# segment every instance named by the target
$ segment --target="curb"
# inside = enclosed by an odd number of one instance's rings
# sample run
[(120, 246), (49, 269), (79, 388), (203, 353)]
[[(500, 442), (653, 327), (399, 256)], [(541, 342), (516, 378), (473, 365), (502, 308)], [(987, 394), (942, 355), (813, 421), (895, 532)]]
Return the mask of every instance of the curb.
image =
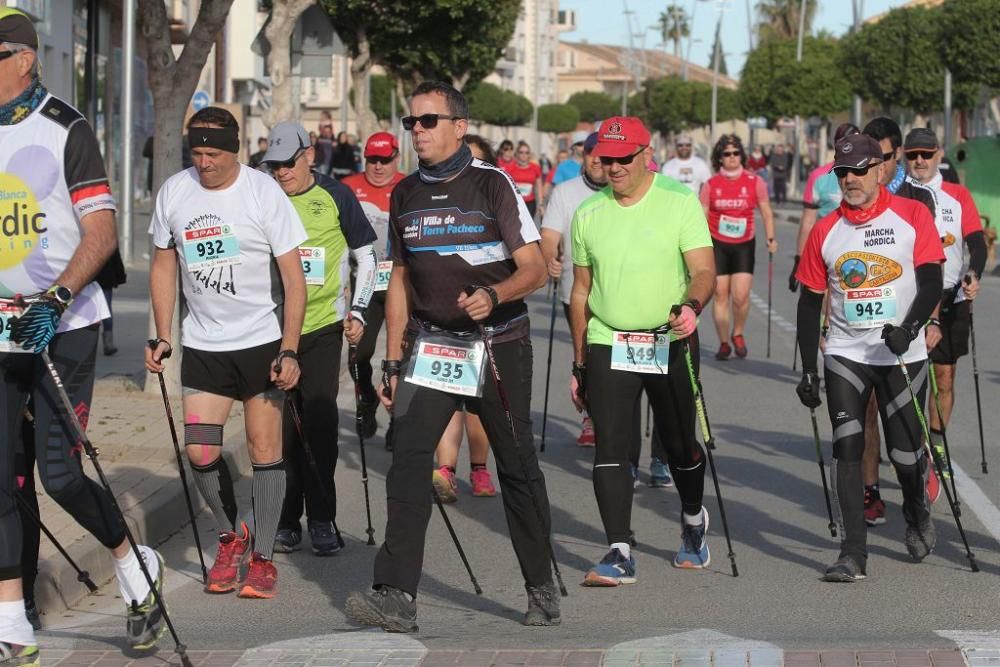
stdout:
[[(139, 544), (158, 545), (190, 523), (182, 486), (179, 479), (174, 483), (164, 485), (138, 503), (128, 506), (127, 493), (117, 498), (127, 506), (123, 513), (128, 525)], [(79, 580), (76, 574), (59, 553), (40, 560), (35, 588), (36, 603), (43, 614), (61, 613), (74, 607), (91, 594)], [(81, 539), (63, 546), (80, 568), (89, 573), (99, 590), (95, 595), (107, 594), (118, 595), (117, 588), (106, 592), (100, 589), (116, 576), (110, 551), (89, 534)], [(235, 476), (234, 484), (250, 470), (250, 460), (242, 431), (224, 441), (223, 454)], [(192, 493), (192, 502), (196, 515), (206, 506), (191, 483), (189, 473), (188, 478)], [(94, 477), (93, 471), (87, 471), (88, 476)]]

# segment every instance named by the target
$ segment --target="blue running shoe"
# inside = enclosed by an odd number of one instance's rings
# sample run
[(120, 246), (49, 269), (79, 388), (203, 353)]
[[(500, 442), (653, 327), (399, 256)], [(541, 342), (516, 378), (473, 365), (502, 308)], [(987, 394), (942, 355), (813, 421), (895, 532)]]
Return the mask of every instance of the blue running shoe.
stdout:
[(616, 548), (609, 551), (605, 557), (588, 571), (583, 582), (584, 586), (607, 587), (613, 587), (622, 584), (636, 584), (636, 569), (634, 555), (627, 558)]
[(688, 569), (701, 569), (707, 567), (710, 563), (710, 553), (707, 544), (706, 535), (709, 524), (709, 516), (707, 511), (703, 506), (702, 511), (703, 521), (701, 525), (693, 526), (685, 524), (682, 517), (682, 545), (673, 561), (674, 567)]
[(650, 465), (650, 476), (648, 486), (652, 488), (661, 488), (673, 486), (673, 481), (670, 475), (668, 468), (663, 461), (656, 457), (652, 457)]

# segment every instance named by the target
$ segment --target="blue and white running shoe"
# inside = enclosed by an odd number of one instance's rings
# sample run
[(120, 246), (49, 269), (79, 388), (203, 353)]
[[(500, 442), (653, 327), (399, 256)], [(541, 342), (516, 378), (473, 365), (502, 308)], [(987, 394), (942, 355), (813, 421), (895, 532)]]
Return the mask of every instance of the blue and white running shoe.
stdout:
[(650, 477), (647, 485), (652, 488), (660, 488), (673, 486), (673, 481), (670, 475), (669, 470), (665, 463), (656, 457), (652, 457), (650, 465)]
[(710, 563), (710, 553), (707, 544), (706, 535), (709, 524), (709, 516), (707, 511), (703, 506), (702, 511), (703, 521), (701, 525), (694, 526), (684, 523), (682, 515), (682, 545), (673, 561), (674, 567), (688, 569), (701, 569), (707, 567)]
[(634, 555), (627, 558), (616, 548), (609, 551), (605, 557), (588, 571), (583, 582), (584, 586), (607, 587), (613, 587), (622, 584), (636, 584), (636, 568)]

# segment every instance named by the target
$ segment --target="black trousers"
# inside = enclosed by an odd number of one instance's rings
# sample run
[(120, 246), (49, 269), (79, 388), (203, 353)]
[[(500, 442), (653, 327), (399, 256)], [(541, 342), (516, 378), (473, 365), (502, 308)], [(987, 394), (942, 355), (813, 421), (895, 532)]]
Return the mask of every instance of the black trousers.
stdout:
[(481, 419), (495, 457), (503, 504), (513, 547), (527, 585), (538, 586), (551, 582), (549, 542), (550, 518), (546, 486), (537, 461), (530, 417), (533, 350), (529, 338), (493, 344), (497, 367), (507, 396), (516, 432), (514, 440), (487, 361), (482, 398), (469, 398), (399, 381), (394, 402), (394, 442), (393, 459), (387, 478), (387, 520), (384, 542), (376, 556), (373, 582), (375, 586), (388, 585), (416, 596), (421, 574), (426, 532), (432, 509), (431, 486), (435, 449), (452, 415), (464, 405)]
[[(299, 347), (301, 377), (297, 389), (288, 399), (296, 402), (302, 422), (303, 434), (307, 442), (303, 444), (287, 406), (283, 416), (283, 456), (285, 460), (287, 487), (279, 528), (299, 528), (304, 505), (308, 520), (328, 522), (336, 519), (336, 492), (334, 473), (339, 454), (338, 439), (338, 414), (337, 401), (343, 340), (343, 322), (338, 322), (302, 336)], [(304, 444), (307, 444), (315, 462), (315, 470), (310, 463)]]
[(40, 543), (40, 527), (35, 517), (40, 516), (34, 476), (35, 464), (35, 438), (33, 422), (25, 417), (22, 422), (21, 433), (17, 448), (16, 475), (20, 484), (19, 494), (30, 513), (18, 502), (22, 531), (22, 542), (21, 561), (23, 594), (26, 601), (34, 600), (34, 587), (38, 572), (38, 563)]
[(373, 295), (366, 312), (366, 324), (364, 334), (357, 347), (357, 363), (359, 375), (359, 382), (363, 399), (368, 403), (379, 402), (377, 391), (372, 382), (373, 370), (371, 360), (374, 356), (377, 340), (384, 321), (385, 298), (386, 292), (382, 291)]
[[(0, 388), (0, 421), (3, 425), (5, 438), (0, 449), (0, 581), (21, 577), (22, 540), (20, 519), (13, 493), (16, 486), (16, 444), (21, 435), (24, 408), (30, 395), (34, 414), (38, 470), (44, 490), (82, 526), (107, 548), (118, 547), (125, 539), (124, 524), (107, 490), (84, 474), (81, 462), (82, 446), (69, 422), (48, 372), (39, 355), (19, 353), (0, 353), (0, 368), (3, 378)], [(85, 428), (89, 417), (94, 381), (94, 366), (99, 324), (56, 335), (49, 347), (49, 353), (77, 415)]]
[[(704, 483), (704, 452), (695, 435), (695, 403), (681, 341), (670, 344), (668, 374), (662, 375), (610, 369), (611, 345), (589, 345), (587, 352), (587, 391), (589, 411), (594, 424), (596, 439), (593, 480), (595, 494), (609, 544), (629, 541), (634, 482), (629, 468), (630, 452), (638, 425), (634, 410), (644, 390), (649, 398), (658, 434), (665, 434), (662, 445), (685, 512), (694, 516), (701, 511)], [(696, 335), (689, 338), (695, 372), (698, 372), (698, 342)]]
[[(931, 513), (925, 490), (928, 462), (922, 450), (922, 430), (901, 370), (898, 366), (875, 366), (832, 355), (825, 358), (825, 378), (828, 410), (833, 429), (833, 459), (831, 472), (843, 538), (841, 544), (841, 553), (851, 555), (864, 562), (867, 557), (867, 528), (863, 514), (864, 492), (861, 464), (864, 447), (864, 431), (865, 413), (873, 390), (876, 396), (889, 458), (895, 469), (903, 495), (903, 515), (908, 524), (924, 521)], [(927, 378), (927, 361), (908, 363), (907, 368), (921, 406), (925, 405)]]

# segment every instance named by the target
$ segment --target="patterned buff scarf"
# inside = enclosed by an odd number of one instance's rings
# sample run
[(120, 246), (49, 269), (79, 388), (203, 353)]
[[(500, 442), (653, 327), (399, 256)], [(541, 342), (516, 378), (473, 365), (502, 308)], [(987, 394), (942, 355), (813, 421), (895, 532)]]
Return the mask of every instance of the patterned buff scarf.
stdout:
[(9, 102), (0, 106), (0, 125), (14, 125), (24, 120), (33, 111), (40, 106), (47, 94), (47, 90), (41, 83), (39, 78), (35, 76), (27, 88), (19, 95)]

